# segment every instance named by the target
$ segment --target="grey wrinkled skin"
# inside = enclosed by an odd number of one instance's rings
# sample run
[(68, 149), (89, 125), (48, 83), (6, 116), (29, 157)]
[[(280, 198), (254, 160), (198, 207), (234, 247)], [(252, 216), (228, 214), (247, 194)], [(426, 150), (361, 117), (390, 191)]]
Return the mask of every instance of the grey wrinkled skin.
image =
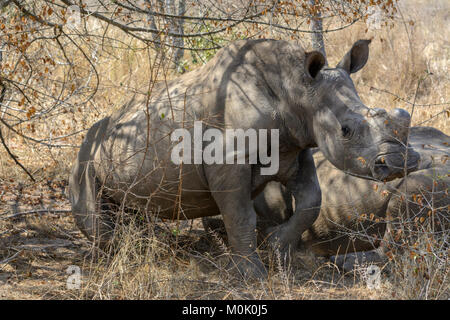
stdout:
[[(401, 216), (405, 218), (406, 205), (404, 200), (408, 198), (409, 214), (412, 219), (427, 215), (431, 204), (435, 210), (435, 231), (446, 229), (450, 226), (448, 209), (450, 204), (448, 195), (450, 164), (447, 160), (450, 153), (450, 137), (436, 129), (429, 127), (412, 127), (410, 134), (410, 144), (420, 155), (418, 170), (409, 174), (406, 178), (396, 179), (386, 183), (365, 180), (346, 174), (328, 162), (320, 151), (313, 153), (322, 192), (322, 204), (319, 216), (310, 228), (303, 232), (301, 244), (318, 255), (329, 256), (333, 262), (347, 271), (352, 270), (356, 263), (369, 262), (380, 262), (386, 259), (384, 246), (379, 247), (383, 238), (388, 241), (393, 241), (386, 230), (390, 227), (385, 219), (389, 213), (391, 222)], [(278, 183), (270, 183), (255, 200), (255, 208), (264, 227), (281, 223), (293, 214), (292, 199), (286, 189)], [(412, 195), (421, 196), (423, 206), (412, 200)], [(359, 218), (364, 214), (369, 218), (373, 214), (372, 221)], [(391, 229), (399, 229), (398, 225), (392, 225)]]
[[(349, 74), (362, 69), (368, 58), (370, 40), (357, 41), (336, 68), (324, 68), (324, 57), (318, 52), (306, 52), (299, 46), (290, 42), (264, 39), (238, 41), (222, 49), (205, 66), (164, 83), (157, 84), (151, 93), (150, 103), (146, 104), (146, 97), (133, 99), (119, 111), (95, 124), (89, 131), (82, 145), (70, 177), (70, 198), (76, 223), (86, 236), (102, 245), (106, 245), (112, 236), (116, 208), (133, 209), (151, 213), (167, 219), (189, 219), (222, 214), (237, 269), (246, 276), (264, 277), (267, 273), (256, 251), (256, 216), (252, 199), (271, 181), (278, 181), (287, 187), (296, 200), (297, 205), (291, 218), (272, 230), (273, 241), (283, 249), (296, 246), (302, 231), (308, 229), (318, 217), (321, 197), (313, 160), (309, 148), (318, 146), (336, 167), (356, 175), (374, 179), (389, 180), (403, 175), (406, 130), (410, 121), (409, 115), (404, 109), (389, 113), (381, 109), (369, 109), (361, 102)], [(280, 138), (280, 169), (276, 175), (260, 175), (261, 164), (191, 164), (175, 165), (170, 158), (171, 150), (178, 142), (170, 141), (170, 135), (176, 128), (188, 128), (194, 137), (193, 124), (195, 120), (203, 120), (203, 131), (209, 128), (226, 129), (278, 129)], [(416, 170), (418, 155), (411, 149), (407, 171)]]

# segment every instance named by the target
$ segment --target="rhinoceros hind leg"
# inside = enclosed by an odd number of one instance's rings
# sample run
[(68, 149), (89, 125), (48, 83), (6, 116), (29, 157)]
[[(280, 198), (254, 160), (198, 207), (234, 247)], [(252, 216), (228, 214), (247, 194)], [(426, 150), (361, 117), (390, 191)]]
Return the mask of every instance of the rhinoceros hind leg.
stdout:
[(114, 222), (112, 216), (113, 208), (107, 200), (102, 198), (98, 194), (98, 193), (95, 181), (89, 186), (84, 185), (85, 188), (78, 190), (77, 195), (73, 190), (71, 195), (73, 200), (72, 205), (72, 212), (76, 225), (85, 236), (97, 246), (104, 249), (110, 244), (114, 230)]
[(97, 244), (103, 247), (109, 242), (113, 229), (113, 225), (112, 220), (105, 209), (108, 204), (99, 196), (99, 184), (96, 177), (93, 160), (101, 142), (101, 138), (108, 125), (109, 119), (107, 117), (93, 125), (88, 132), (79, 152), (71, 173), (69, 180), (69, 196), (72, 207), (72, 212), (76, 225), (87, 238)]
[(376, 249), (368, 251), (355, 252), (346, 254), (331, 256), (330, 261), (335, 264), (341, 269), (345, 272), (351, 272), (361, 266), (369, 264), (374, 264), (383, 263), (387, 261), (387, 257), (383, 253), (381, 248)]

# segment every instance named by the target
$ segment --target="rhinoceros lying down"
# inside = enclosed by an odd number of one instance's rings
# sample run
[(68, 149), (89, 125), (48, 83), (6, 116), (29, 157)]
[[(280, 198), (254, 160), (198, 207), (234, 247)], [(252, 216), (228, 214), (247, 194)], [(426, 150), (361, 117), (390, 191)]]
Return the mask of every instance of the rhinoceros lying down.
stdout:
[[(400, 229), (398, 224), (406, 220), (406, 202), (407, 200), (410, 219), (416, 220), (422, 216), (428, 216), (429, 211), (434, 209), (435, 230), (441, 230), (449, 227), (449, 215), (450, 197), (448, 196), (450, 164), (447, 160), (450, 154), (450, 137), (436, 129), (428, 127), (412, 127), (410, 134), (410, 144), (421, 155), (418, 170), (410, 174), (406, 178), (396, 179), (386, 183), (365, 180), (346, 174), (328, 162), (320, 151), (315, 152), (314, 159), (322, 192), (322, 204), (319, 216), (312, 225), (302, 235), (302, 245), (312, 249), (316, 254), (326, 256), (341, 255), (331, 259), (348, 271), (352, 268), (354, 263), (363, 259), (367, 261), (383, 259), (383, 250), (370, 251), (378, 247), (387, 227), (386, 219), (389, 212), (392, 229)], [(265, 190), (255, 200), (255, 209), (266, 226), (281, 223), (292, 215), (292, 197), (283, 186), (275, 182), (267, 185)], [(361, 251), (361, 254), (348, 254)]]
[[(318, 52), (306, 52), (299, 46), (291, 42), (271, 40), (247, 40), (236, 42), (222, 49), (204, 66), (170, 81), (157, 84), (151, 92), (150, 102), (146, 97), (132, 100), (119, 111), (93, 125), (83, 142), (69, 180), (72, 209), (76, 223), (86, 236), (102, 245), (109, 244), (118, 212), (110, 208), (132, 209), (170, 219), (187, 219), (222, 214), (234, 258), (234, 264), (242, 274), (250, 276), (264, 276), (267, 272), (256, 252), (256, 216), (252, 199), (271, 181), (280, 181), (296, 198), (296, 207), (291, 218), (273, 230), (273, 239), (283, 248), (296, 246), (302, 232), (312, 226), (319, 213), (321, 196), (313, 159), (309, 148), (318, 146), (328, 160), (338, 168), (352, 174), (373, 179), (390, 180), (403, 175), (417, 167), (418, 155), (412, 149), (406, 165), (403, 157), (410, 115), (400, 108), (389, 113), (382, 109), (368, 109), (360, 99), (349, 75), (364, 67), (368, 57), (370, 40), (361, 40), (355, 43), (336, 68), (324, 67), (325, 58)], [(245, 134), (239, 151), (229, 153), (225, 147), (239, 139), (237, 130), (245, 133), (250, 142), (251, 133), (262, 132), (257, 143), (245, 143)], [(183, 156), (174, 158), (174, 151), (181, 148)], [(243, 162), (227, 161), (236, 159), (236, 154), (243, 155)], [(180, 142), (176, 134), (185, 132)], [(267, 131), (271, 134), (270, 144), (267, 137)], [(226, 161), (219, 156), (227, 154)]]

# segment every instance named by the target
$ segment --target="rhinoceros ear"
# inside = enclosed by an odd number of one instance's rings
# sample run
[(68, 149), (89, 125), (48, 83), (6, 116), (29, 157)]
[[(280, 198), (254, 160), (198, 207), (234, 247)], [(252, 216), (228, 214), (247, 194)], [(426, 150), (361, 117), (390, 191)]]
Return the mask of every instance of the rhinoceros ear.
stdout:
[(369, 45), (371, 42), (371, 40), (358, 40), (347, 53), (337, 66), (337, 68), (341, 68), (345, 70), (349, 73), (354, 73), (360, 70), (366, 63), (368, 59), (369, 53)]
[(305, 69), (307, 73), (311, 78), (315, 78), (319, 72), (325, 64), (325, 57), (320, 52), (316, 51), (314, 51), (306, 53), (305, 60)]

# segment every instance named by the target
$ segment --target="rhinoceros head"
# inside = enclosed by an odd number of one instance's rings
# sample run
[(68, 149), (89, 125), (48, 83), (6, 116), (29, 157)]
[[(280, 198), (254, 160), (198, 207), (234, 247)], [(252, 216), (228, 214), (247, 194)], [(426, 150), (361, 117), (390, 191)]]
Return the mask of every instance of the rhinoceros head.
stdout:
[(402, 109), (396, 109), (390, 112), (383, 109), (373, 109), (366, 107), (359, 97), (349, 74), (359, 71), (365, 65), (368, 59), (370, 40), (358, 40), (335, 68), (325, 67), (325, 58), (318, 52), (306, 53), (305, 62), (306, 71), (310, 78), (311, 85), (314, 89), (309, 92), (308, 102), (312, 104), (312, 121), (310, 125), (313, 137), (317, 145), (328, 159), (338, 168), (352, 174), (379, 180), (391, 180), (417, 168), (419, 157), (418, 153), (406, 146), (411, 117), (408, 112)]

